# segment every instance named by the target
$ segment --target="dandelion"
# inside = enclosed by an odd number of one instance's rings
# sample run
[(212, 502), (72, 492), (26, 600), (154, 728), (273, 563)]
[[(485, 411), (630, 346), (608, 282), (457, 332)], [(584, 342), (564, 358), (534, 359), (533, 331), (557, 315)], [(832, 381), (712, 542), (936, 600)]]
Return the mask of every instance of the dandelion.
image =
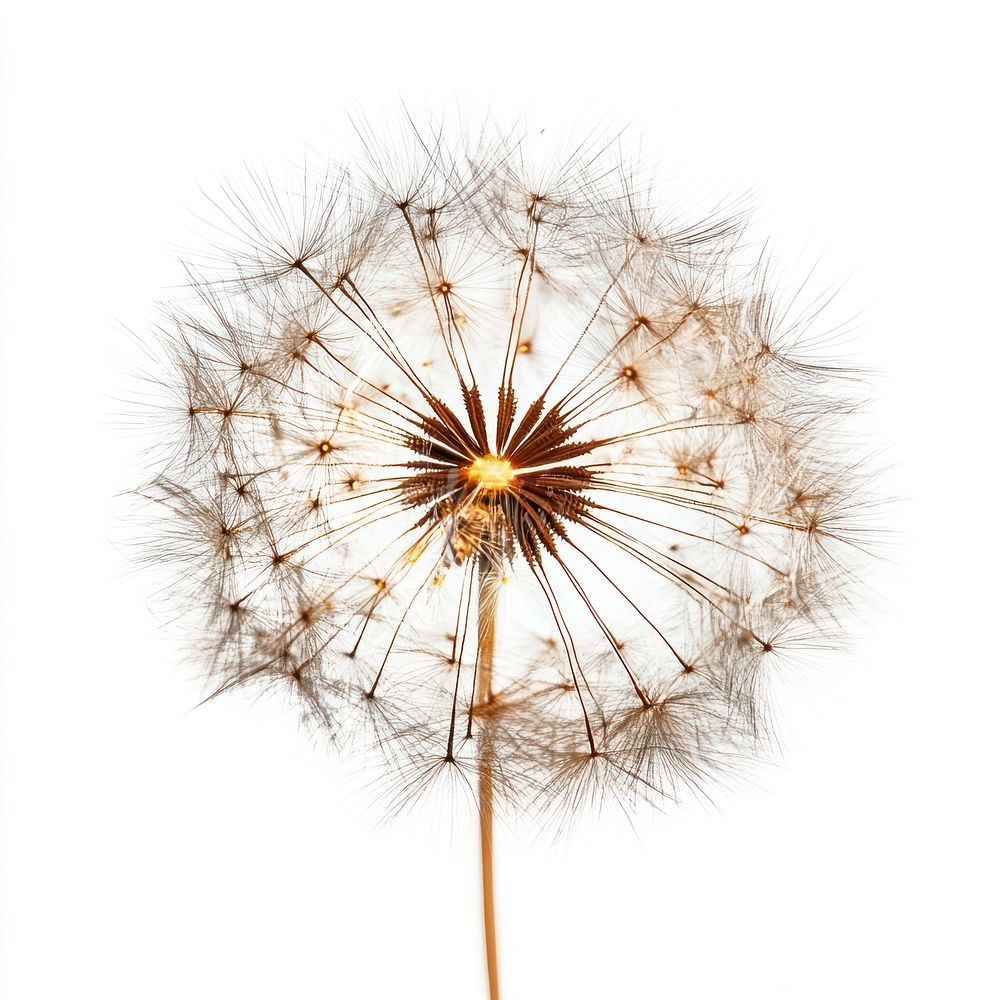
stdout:
[(844, 554), (865, 541), (858, 523), (861, 484), (839, 427), (853, 405), (842, 392), (848, 368), (818, 362), (797, 343), (813, 317), (796, 318), (772, 296), (763, 264), (740, 264), (743, 220), (719, 214), (695, 226), (661, 210), (653, 189), (612, 147), (585, 144), (563, 159), (533, 164), (520, 143), (486, 132), (475, 142), (412, 130), (400, 149), (369, 139), (360, 161), (282, 182), (255, 175), (214, 199), (225, 220), (204, 259), (190, 265), (192, 302), (174, 308), (160, 338), (167, 355), (158, 374), (170, 395), (158, 441), (167, 451), (144, 492), (166, 512), (150, 556), (182, 567), (176, 594), (197, 619), (198, 647), (214, 696), (241, 686), (272, 689), (294, 699), (312, 725), (345, 750), (376, 750), (393, 779), (387, 807), (398, 813), (419, 795), (443, 786), (466, 789), (479, 810), (489, 995), (499, 997), (492, 868), (494, 814), (500, 809), (565, 815), (610, 800), (626, 808), (673, 799), (728, 775), (769, 739), (765, 690), (769, 664), (828, 642), (847, 578)]

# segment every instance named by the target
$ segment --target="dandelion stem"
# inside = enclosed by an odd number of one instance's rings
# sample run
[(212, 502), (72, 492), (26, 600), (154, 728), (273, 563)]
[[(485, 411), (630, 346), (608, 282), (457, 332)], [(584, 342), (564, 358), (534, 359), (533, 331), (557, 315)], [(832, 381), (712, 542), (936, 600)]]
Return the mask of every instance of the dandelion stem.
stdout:
[[(488, 726), (481, 729), (481, 747), (479, 765), (479, 805), (483, 919), (490, 1000), (499, 1000), (499, 987), (494, 896), (493, 861), (493, 759), (492, 736)], [(492, 699), (492, 671), (496, 632), (496, 610), (499, 581), (499, 575), (489, 556), (483, 552), (479, 560), (478, 628), (478, 650), (474, 706), (481, 710), (488, 707)]]

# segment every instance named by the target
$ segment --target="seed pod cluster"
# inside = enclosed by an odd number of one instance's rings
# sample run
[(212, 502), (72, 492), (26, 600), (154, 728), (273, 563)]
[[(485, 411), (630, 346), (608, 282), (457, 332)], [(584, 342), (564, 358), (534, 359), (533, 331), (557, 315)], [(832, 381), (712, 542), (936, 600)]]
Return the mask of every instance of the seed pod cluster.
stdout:
[(163, 510), (147, 554), (180, 567), (174, 594), (194, 619), (198, 652), (215, 694), (241, 687), (269, 688), (291, 697), (318, 730), (349, 751), (378, 749), (397, 781), (394, 806), (441, 781), (487, 777), (499, 800), (520, 809), (553, 803), (572, 809), (608, 796), (624, 804), (672, 797), (729, 771), (767, 741), (766, 678), (770, 663), (831, 640), (844, 593), (850, 552), (864, 540), (857, 514), (864, 503), (842, 425), (852, 409), (849, 368), (812, 357), (812, 316), (778, 307), (760, 260), (745, 262), (743, 219), (718, 213), (699, 225), (683, 221), (614, 149), (583, 146), (567, 157), (533, 164), (518, 143), (498, 136), (452, 142), (415, 131), (402, 151), (370, 143), (366, 156), (314, 177), (307, 169), (290, 184), (255, 175), (215, 199), (225, 219), (206, 262), (191, 267), (191, 301), (173, 306), (159, 338), (167, 355), (156, 376), (168, 392), (159, 463), (143, 493)]

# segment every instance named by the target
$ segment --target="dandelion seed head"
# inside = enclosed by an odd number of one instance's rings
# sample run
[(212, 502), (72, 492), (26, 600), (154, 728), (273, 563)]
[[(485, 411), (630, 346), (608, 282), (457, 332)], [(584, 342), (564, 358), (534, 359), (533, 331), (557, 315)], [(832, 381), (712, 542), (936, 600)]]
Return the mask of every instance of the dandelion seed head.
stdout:
[(826, 365), (811, 349), (815, 309), (798, 315), (771, 290), (769, 269), (751, 255), (740, 264), (745, 228), (740, 212), (693, 222), (659, 212), (656, 189), (610, 145), (585, 144), (566, 157), (534, 163), (517, 141), (485, 129), (474, 141), (413, 129), (397, 147), (368, 135), (361, 161), (285, 177), (253, 175), (212, 199), (222, 218), (203, 257), (189, 265), (190, 297), (172, 304), (162, 330), (157, 468), (141, 493), (163, 512), (146, 556), (178, 568), (174, 597), (196, 624), (198, 655), (214, 694), (250, 687), (280, 690), (343, 752), (373, 751), (396, 780), (392, 810), (417, 793), (488, 770), (499, 798), (517, 808), (673, 800), (727, 778), (768, 740), (767, 665), (831, 643), (850, 587), (852, 556), (866, 545), (864, 476), (843, 428), (856, 407), (845, 387), (857, 374), (840, 361)]

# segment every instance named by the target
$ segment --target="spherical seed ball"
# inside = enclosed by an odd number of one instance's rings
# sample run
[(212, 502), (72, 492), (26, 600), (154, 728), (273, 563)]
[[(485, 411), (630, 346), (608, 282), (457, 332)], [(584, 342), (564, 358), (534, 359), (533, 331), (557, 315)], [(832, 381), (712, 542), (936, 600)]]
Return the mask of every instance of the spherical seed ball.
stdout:
[(200, 656), (215, 692), (264, 686), (290, 694), (320, 730), (349, 750), (377, 748), (402, 781), (400, 801), (448, 776), (487, 775), (491, 789), (518, 808), (553, 802), (572, 809), (610, 794), (621, 803), (669, 798), (729, 771), (767, 736), (762, 679), (770, 661), (823, 641), (844, 598), (843, 552), (857, 541), (858, 488), (837, 427), (852, 405), (837, 398), (846, 369), (795, 354), (793, 328), (765, 285), (764, 269), (738, 265), (742, 220), (719, 215), (697, 226), (672, 220), (610, 149), (581, 148), (569, 159), (533, 168), (509, 139), (449, 144), (416, 134), (406, 157), (372, 147), (365, 159), (288, 186), (256, 176), (215, 199), (227, 218), (208, 263), (191, 269), (194, 303), (174, 306), (163, 339), (170, 358), (160, 373), (172, 400), (168, 453), (144, 492), (166, 511), (153, 553), (183, 567), (175, 593), (199, 621)]

